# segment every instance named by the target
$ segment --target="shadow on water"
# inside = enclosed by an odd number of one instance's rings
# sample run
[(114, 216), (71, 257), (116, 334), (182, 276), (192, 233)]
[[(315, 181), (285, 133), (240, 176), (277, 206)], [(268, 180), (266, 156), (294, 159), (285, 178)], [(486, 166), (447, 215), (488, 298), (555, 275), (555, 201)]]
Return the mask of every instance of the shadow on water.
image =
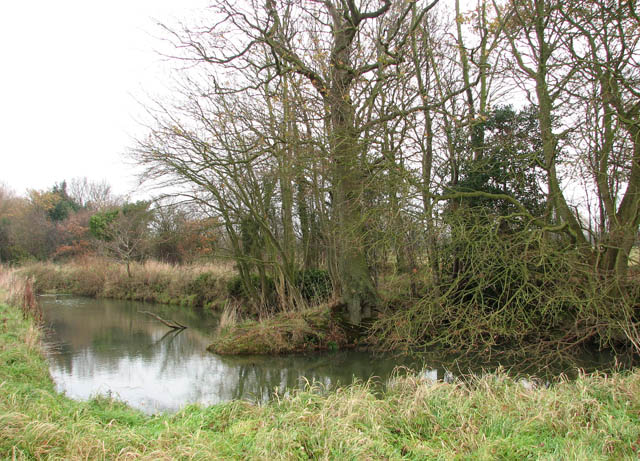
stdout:
[[(112, 395), (148, 413), (177, 410), (187, 404), (196, 403), (207, 405), (237, 399), (268, 401), (276, 392), (282, 396), (289, 388), (302, 387), (307, 383), (319, 383), (324, 389), (372, 379), (381, 389), (398, 366), (421, 371), (425, 379), (451, 380), (456, 376), (485, 369), (494, 371), (500, 364), (517, 372), (532, 372), (546, 381), (558, 373), (575, 374), (578, 366), (587, 370), (611, 368), (616, 363), (611, 355), (588, 353), (563, 368), (539, 367), (535, 370), (524, 370), (523, 361), (488, 360), (484, 357), (458, 357), (435, 352), (418, 357), (375, 355), (357, 350), (308, 355), (275, 356), (219, 356), (205, 351), (216, 331), (218, 317), (202, 310), (110, 300), (100, 300), (62, 296), (44, 296), (40, 298), (47, 330), (46, 341), (49, 346), (50, 371), (58, 390), (75, 399), (86, 399), (98, 394)], [(139, 310), (152, 311), (166, 319), (174, 320), (189, 327), (185, 330), (172, 330), (150, 316), (142, 314)]]

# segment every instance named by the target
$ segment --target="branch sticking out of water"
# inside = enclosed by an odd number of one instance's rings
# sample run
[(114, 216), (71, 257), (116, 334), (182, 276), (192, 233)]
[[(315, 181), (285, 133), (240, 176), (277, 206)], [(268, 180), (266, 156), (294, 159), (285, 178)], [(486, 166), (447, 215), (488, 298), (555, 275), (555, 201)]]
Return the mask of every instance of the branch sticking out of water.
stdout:
[(168, 327), (174, 329), (178, 330), (182, 330), (188, 328), (184, 325), (183, 325), (176, 321), (168, 321), (162, 318), (156, 314), (148, 311), (138, 311), (139, 313), (146, 314), (155, 318), (162, 323)]

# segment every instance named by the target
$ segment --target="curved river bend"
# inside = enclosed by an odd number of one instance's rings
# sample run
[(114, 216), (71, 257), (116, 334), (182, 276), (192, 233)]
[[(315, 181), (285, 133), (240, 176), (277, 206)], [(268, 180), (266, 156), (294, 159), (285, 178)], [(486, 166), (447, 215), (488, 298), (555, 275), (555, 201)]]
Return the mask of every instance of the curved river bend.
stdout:
[[(347, 351), (309, 355), (277, 356), (219, 356), (205, 351), (216, 332), (218, 317), (202, 311), (176, 307), (110, 300), (99, 300), (58, 295), (40, 297), (44, 313), (50, 372), (58, 390), (72, 398), (84, 400), (96, 395), (111, 395), (146, 413), (172, 412), (192, 403), (208, 405), (236, 399), (267, 400), (277, 392), (282, 395), (290, 388), (303, 386), (308, 382), (316, 382), (327, 388), (351, 383), (354, 378), (364, 381), (374, 377), (384, 384), (398, 365), (423, 370), (425, 378), (450, 380), (453, 375), (445, 370), (447, 364), (452, 368), (451, 361), (423, 364), (408, 358), (378, 356), (363, 352)], [(190, 327), (182, 331), (171, 330), (154, 318), (138, 312), (142, 310), (152, 311), (167, 319), (173, 319)], [(611, 361), (609, 356), (590, 356), (586, 363), (596, 367)]]

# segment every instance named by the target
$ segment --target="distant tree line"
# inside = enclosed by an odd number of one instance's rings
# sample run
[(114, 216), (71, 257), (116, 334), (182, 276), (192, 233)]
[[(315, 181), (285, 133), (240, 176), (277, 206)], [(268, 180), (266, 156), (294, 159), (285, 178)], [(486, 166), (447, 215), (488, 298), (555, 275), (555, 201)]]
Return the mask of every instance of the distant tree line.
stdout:
[(75, 258), (99, 255), (113, 258), (126, 264), (128, 268), (131, 262), (151, 258), (175, 264), (211, 257), (219, 242), (216, 221), (199, 215), (187, 207), (177, 204), (148, 201), (130, 202), (123, 198), (113, 195), (109, 184), (91, 182), (84, 178), (57, 183), (47, 190), (30, 190), (27, 197), (20, 197), (11, 192), (7, 186), (0, 187), (0, 263), (18, 263), (36, 260), (50, 260), (63, 261)]

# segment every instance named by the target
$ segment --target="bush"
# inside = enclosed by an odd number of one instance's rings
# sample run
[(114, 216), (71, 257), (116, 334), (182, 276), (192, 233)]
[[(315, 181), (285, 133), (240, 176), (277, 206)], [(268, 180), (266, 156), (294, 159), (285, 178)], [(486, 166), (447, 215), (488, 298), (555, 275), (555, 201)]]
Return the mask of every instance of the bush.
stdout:
[[(332, 292), (332, 284), (328, 271), (319, 269), (310, 269), (296, 272), (294, 280), (295, 285), (304, 299), (316, 303), (326, 301)], [(241, 276), (238, 275), (229, 280), (227, 284), (227, 291), (229, 296), (237, 300), (250, 300), (251, 296)], [(274, 304), (276, 297), (275, 283), (272, 277), (266, 275), (266, 291), (264, 294), (268, 304)], [(249, 278), (248, 285), (259, 294), (262, 289), (259, 276), (252, 274)]]
[(615, 344), (624, 335), (619, 326), (624, 323), (633, 301), (616, 297), (612, 289), (612, 282), (598, 277), (577, 249), (545, 234), (543, 230), (520, 223), (521, 231), (512, 221), (505, 226), (502, 222), (506, 217), (492, 219), (487, 215), (475, 220), (467, 215), (472, 210), (459, 211), (460, 221), (451, 221), (450, 243), (440, 248), (441, 273), (438, 282), (433, 281), (434, 289), (400, 308), (389, 309), (375, 323), (369, 339), (384, 349), (421, 349), (435, 345), (458, 349), (474, 350), (506, 347), (512, 349), (533, 345), (551, 348), (560, 344), (569, 344), (576, 348), (592, 340), (602, 346)]
[[(227, 291), (229, 296), (237, 300), (251, 300), (251, 293), (249, 293), (242, 277), (238, 275), (230, 279), (227, 283)], [(265, 298), (271, 302), (275, 296), (275, 284), (273, 279), (269, 276), (265, 276), (266, 286)], [(260, 278), (258, 275), (253, 274), (249, 276), (248, 285), (258, 293), (262, 290)]]
[(219, 300), (219, 299), (225, 295), (222, 293), (215, 275), (210, 272), (203, 272), (188, 283), (187, 291), (193, 296), (193, 301), (194, 305), (203, 306), (209, 305)]
[(332, 283), (328, 271), (320, 269), (308, 269), (297, 272), (295, 283), (304, 299), (308, 301), (319, 302), (327, 300), (332, 292)]

